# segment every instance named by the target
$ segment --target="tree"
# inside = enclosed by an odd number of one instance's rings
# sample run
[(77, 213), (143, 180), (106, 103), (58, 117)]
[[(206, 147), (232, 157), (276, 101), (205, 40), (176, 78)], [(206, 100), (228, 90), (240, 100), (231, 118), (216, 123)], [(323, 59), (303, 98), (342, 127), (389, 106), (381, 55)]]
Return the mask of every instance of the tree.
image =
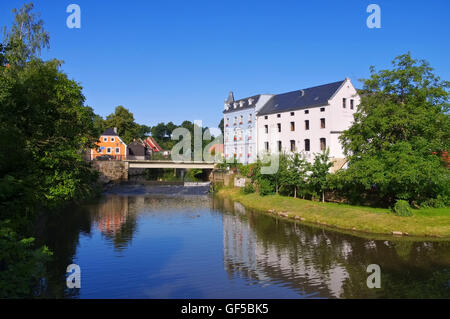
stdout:
[(219, 127), (223, 135), (224, 129), (224, 119), (222, 118), (220, 122), (218, 127)]
[(328, 148), (320, 154), (317, 154), (311, 167), (311, 173), (309, 179), (309, 184), (313, 194), (317, 195), (321, 195), (322, 202), (326, 201), (325, 200), (325, 191), (328, 187), (327, 178), (329, 174), (329, 170), (333, 164), (330, 160), (329, 155), (329, 150)]
[(450, 182), (449, 171), (443, 167), (441, 154), (450, 147), (449, 92), (450, 83), (433, 74), (433, 70), (426, 61), (413, 59), (409, 53), (394, 58), (391, 70), (382, 70), (377, 72), (371, 66), (371, 77), (364, 81), (361, 104), (354, 116), (354, 124), (342, 134), (341, 141), (349, 161), (348, 170), (339, 173), (345, 191), (360, 199), (368, 192), (375, 192), (381, 202), (392, 204), (399, 198), (410, 202), (425, 203), (431, 199), (437, 199), (448, 204), (450, 191)]
[(130, 111), (123, 106), (120, 105), (115, 108), (115, 112), (107, 116), (105, 122), (105, 126), (112, 128), (116, 127), (119, 135), (123, 141), (127, 144), (131, 143), (134, 139), (138, 138), (138, 124), (135, 123), (134, 116)]
[(49, 48), (49, 43), (50, 39), (49, 34), (43, 29), (43, 21), (37, 17), (39, 17), (39, 13), (32, 13), (33, 7), (34, 7), (33, 3), (28, 3), (18, 10), (13, 8), (13, 12), (15, 16), (14, 23), (9, 31), (5, 26), (4, 31), (4, 35), (7, 48), (6, 55), (8, 62), (23, 66), (24, 63), (41, 52), (42, 48)]
[[(0, 146), (2, 150), (0, 159), (0, 298), (25, 297), (33, 296), (33, 290), (42, 276), (43, 264), (50, 254), (45, 247), (36, 247), (31, 236), (38, 213), (50, 213), (65, 202), (83, 199), (92, 194), (96, 175), (82, 158), (82, 152), (93, 146), (96, 140), (94, 122), (95, 115), (90, 107), (83, 106), (85, 99), (80, 85), (66, 76), (60, 69), (61, 62), (57, 60), (43, 61), (36, 55), (44, 47), (48, 46), (48, 35), (43, 29), (42, 20), (36, 20), (36, 15), (31, 13), (32, 5), (30, 4), (17, 11), (14, 23), (6, 38), (6, 49), (1, 45), (5, 53), (0, 64)], [(10, 64), (5, 66), (5, 57)]]
[(308, 173), (310, 170), (310, 165), (299, 153), (295, 153), (289, 156), (286, 173), (282, 176), (282, 183), (283, 187), (287, 187), (293, 190), (294, 198), (296, 198), (299, 192), (304, 199), (306, 194), (306, 190)]

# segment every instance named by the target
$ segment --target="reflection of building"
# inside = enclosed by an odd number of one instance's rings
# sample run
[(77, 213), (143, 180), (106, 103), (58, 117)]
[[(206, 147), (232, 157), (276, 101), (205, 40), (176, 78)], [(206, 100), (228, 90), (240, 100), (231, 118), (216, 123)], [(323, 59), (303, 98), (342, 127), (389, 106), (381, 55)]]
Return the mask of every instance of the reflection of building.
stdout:
[[(338, 297), (342, 295), (344, 282), (350, 277), (347, 270), (341, 262), (346, 260), (352, 250), (351, 245), (344, 240), (339, 244), (331, 243), (327, 235), (321, 232), (314, 232), (310, 233), (297, 229), (294, 223), (278, 224), (272, 220), (268, 223), (250, 222), (255, 218), (272, 218), (268, 216), (258, 216), (254, 217), (249, 213), (243, 214), (239, 206), (239, 212), (223, 214), (223, 232), (224, 258), (225, 268), (230, 275), (239, 275), (259, 282), (264, 285), (274, 283), (289, 287), (297, 291), (302, 295), (314, 294), (315, 297)], [(278, 237), (280, 232), (284, 232), (284, 236)]]
[(122, 226), (126, 222), (128, 215), (128, 197), (122, 197), (116, 196), (110, 198), (103, 203), (99, 204), (98, 210), (97, 223), (97, 227), (103, 234), (108, 235), (114, 235), (119, 232)]

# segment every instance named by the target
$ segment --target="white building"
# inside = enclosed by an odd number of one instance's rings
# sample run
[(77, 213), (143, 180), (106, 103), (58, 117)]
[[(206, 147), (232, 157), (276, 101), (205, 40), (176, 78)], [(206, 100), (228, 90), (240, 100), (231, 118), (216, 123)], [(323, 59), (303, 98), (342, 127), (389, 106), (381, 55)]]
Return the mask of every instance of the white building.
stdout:
[(250, 163), (257, 159), (257, 143), (256, 114), (267, 102), (273, 96), (269, 95), (258, 95), (235, 101), (232, 91), (230, 92), (228, 98), (225, 102), (224, 109), (224, 150), (225, 158), (229, 161), (235, 158), (238, 162), (245, 163)]
[[(256, 123), (252, 123), (252, 142), (257, 144), (241, 144), (252, 148), (251, 156), (243, 163), (255, 161), (257, 155), (261, 155), (266, 152), (270, 153), (285, 152), (303, 152), (311, 162), (316, 154), (329, 147), (331, 159), (340, 159), (344, 158), (342, 146), (338, 139), (341, 133), (351, 126), (354, 114), (360, 102), (360, 98), (349, 78), (341, 81), (276, 95), (265, 95), (265, 99), (259, 100), (258, 107), (250, 108), (254, 117), (256, 113)], [(239, 100), (237, 106), (224, 111), (225, 135), (225, 155), (229, 158), (235, 155), (240, 162), (240, 135), (234, 141), (234, 135), (229, 136), (230, 128), (238, 128), (232, 124), (236, 117), (239, 121), (244, 113), (245, 109), (239, 110)]]

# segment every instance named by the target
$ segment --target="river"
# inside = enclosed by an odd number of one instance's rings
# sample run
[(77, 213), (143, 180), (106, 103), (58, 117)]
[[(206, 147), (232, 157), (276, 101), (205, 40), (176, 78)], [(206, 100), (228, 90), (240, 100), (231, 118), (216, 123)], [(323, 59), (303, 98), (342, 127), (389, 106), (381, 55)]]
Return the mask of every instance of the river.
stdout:
[[(401, 240), (373, 240), (300, 224), (246, 209), (239, 203), (209, 195), (207, 189), (197, 187), (128, 185), (110, 190), (97, 202), (71, 208), (52, 218), (38, 239), (39, 243), (46, 243), (54, 253), (49, 273), (44, 282), (43, 297), (62, 298), (450, 298), (450, 242)], [(81, 270), (81, 289), (66, 288), (66, 267), (71, 264), (78, 264)], [(381, 288), (368, 288), (366, 281), (369, 274), (366, 267), (371, 264), (378, 264), (381, 270)]]

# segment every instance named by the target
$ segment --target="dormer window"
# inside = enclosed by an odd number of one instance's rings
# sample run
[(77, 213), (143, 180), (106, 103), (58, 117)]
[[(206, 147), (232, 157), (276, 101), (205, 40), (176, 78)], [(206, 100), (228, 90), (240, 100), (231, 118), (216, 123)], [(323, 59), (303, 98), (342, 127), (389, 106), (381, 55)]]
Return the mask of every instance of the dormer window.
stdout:
[(248, 100), (248, 104), (251, 105), (252, 105), (254, 101), (255, 100), (251, 98), (249, 99)]
[(243, 107), (245, 102), (241, 100), (240, 102), (239, 100), (240, 107)]
[(236, 108), (238, 104), (239, 103), (234, 102), (236, 103), (233, 103), (233, 107)]

